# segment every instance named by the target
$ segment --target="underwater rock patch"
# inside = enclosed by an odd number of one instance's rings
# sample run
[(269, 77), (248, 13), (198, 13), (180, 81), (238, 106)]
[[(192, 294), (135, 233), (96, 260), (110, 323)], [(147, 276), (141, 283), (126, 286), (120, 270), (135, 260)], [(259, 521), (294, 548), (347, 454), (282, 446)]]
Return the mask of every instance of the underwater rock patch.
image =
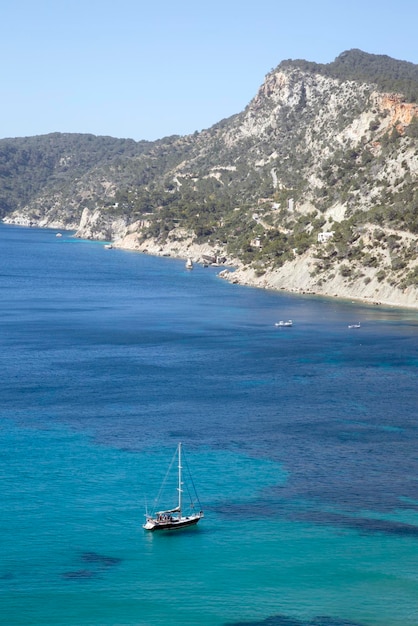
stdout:
[(104, 567), (109, 567), (117, 565), (121, 562), (122, 559), (99, 554), (94, 552), (84, 552), (81, 557), (82, 561), (89, 563), (94, 563), (100, 565)]
[(94, 571), (88, 570), (78, 570), (74, 571), (69, 571), (62, 574), (62, 578), (72, 580), (83, 579), (89, 579), (94, 577), (98, 575), (93, 572)]
[(360, 623), (344, 619), (336, 618), (325, 616), (319, 616), (307, 621), (303, 621), (298, 619), (281, 615), (275, 615), (277, 616), (272, 616), (260, 621), (233, 622), (225, 624), (225, 626), (365, 626)]

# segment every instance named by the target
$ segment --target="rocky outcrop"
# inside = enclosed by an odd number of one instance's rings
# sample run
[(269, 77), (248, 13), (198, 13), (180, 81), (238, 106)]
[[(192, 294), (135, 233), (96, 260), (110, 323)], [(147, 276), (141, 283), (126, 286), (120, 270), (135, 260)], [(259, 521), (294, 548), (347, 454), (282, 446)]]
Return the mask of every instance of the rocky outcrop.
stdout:
[(418, 105), (413, 103), (406, 103), (403, 96), (400, 94), (387, 94), (381, 95), (379, 94), (378, 99), (381, 110), (389, 111), (389, 117), (387, 121), (387, 126), (396, 126), (400, 130), (409, 125), (414, 118), (418, 117)]
[(85, 207), (82, 213), (80, 221), (75, 234), (76, 237), (85, 239), (106, 240), (111, 240), (124, 237), (127, 231), (127, 221), (120, 217), (115, 217), (98, 209), (92, 211)]

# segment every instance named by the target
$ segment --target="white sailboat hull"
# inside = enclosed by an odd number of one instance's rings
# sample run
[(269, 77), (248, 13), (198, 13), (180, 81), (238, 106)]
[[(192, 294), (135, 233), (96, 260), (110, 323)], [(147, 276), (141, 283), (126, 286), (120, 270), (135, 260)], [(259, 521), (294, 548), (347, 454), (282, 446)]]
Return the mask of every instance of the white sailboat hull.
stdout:
[(152, 531), (161, 530), (174, 530), (182, 528), (189, 526), (196, 525), (199, 521), (204, 515), (202, 511), (198, 513), (189, 516), (173, 517), (167, 520), (159, 520), (155, 518), (149, 517), (143, 527), (146, 530)]

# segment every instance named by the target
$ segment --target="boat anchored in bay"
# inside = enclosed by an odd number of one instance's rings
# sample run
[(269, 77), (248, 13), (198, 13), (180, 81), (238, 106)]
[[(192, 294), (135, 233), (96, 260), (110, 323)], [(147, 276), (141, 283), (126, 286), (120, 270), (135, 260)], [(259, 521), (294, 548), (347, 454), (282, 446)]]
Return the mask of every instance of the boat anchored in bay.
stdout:
[(293, 326), (293, 322), (292, 320), (288, 320), (286, 321), (282, 320), (280, 321), (275, 323), (275, 326), (278, 327), (291, 327)]
[[(184, 489), (182, 459), (182, 444), (179, 443), (175, 454), (168, 470), (166, 477), (160, 490), (160, 494), (176, 458), (177, 458), (177, 487), (178, 497), (176, 506), (150, 514), (146, 513), (146, 521), (143, 525), (144, 529), (149, 531), (166, 530), (175, 530), (190, 526), (196, 525), (204, 515), (192, 480), (189, 472), (190, 481), (199, 510), (198, 513), (194, 511), (195, 502), (192, 500), (191, 491), (187, 488), (190, 498), (190, 503), (187, 512), (183, 499)], [(157, 497), (157, 505), (159, 498)]]

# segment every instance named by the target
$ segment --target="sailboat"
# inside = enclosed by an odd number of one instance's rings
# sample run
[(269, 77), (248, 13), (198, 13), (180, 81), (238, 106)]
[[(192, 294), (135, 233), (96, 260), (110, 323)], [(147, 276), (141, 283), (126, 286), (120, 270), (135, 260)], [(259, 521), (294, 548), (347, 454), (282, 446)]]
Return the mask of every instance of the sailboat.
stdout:
[[(178, 479), (177, 488), (178, 498), (176, 507), (158, 511), (150, 515), (146, 512), (146, 521), (142, 528), (149, 531), (164, 530), (172, 530), (179, 529), (197, 524), (204, 515), (196, 493), (195, 494), (196, 499), (199, 506), (199, 511), (195, 513), (193, 501), (190, 505), (190, 512), (185, 510), (183, 499), (184, 487), (182, 471), (182, 444), (179, 442), (174, 459), (177, 455), (178, 465), (177, 463)], [(167, 473), (169, 472), (174, 460), (173, 460)]]

